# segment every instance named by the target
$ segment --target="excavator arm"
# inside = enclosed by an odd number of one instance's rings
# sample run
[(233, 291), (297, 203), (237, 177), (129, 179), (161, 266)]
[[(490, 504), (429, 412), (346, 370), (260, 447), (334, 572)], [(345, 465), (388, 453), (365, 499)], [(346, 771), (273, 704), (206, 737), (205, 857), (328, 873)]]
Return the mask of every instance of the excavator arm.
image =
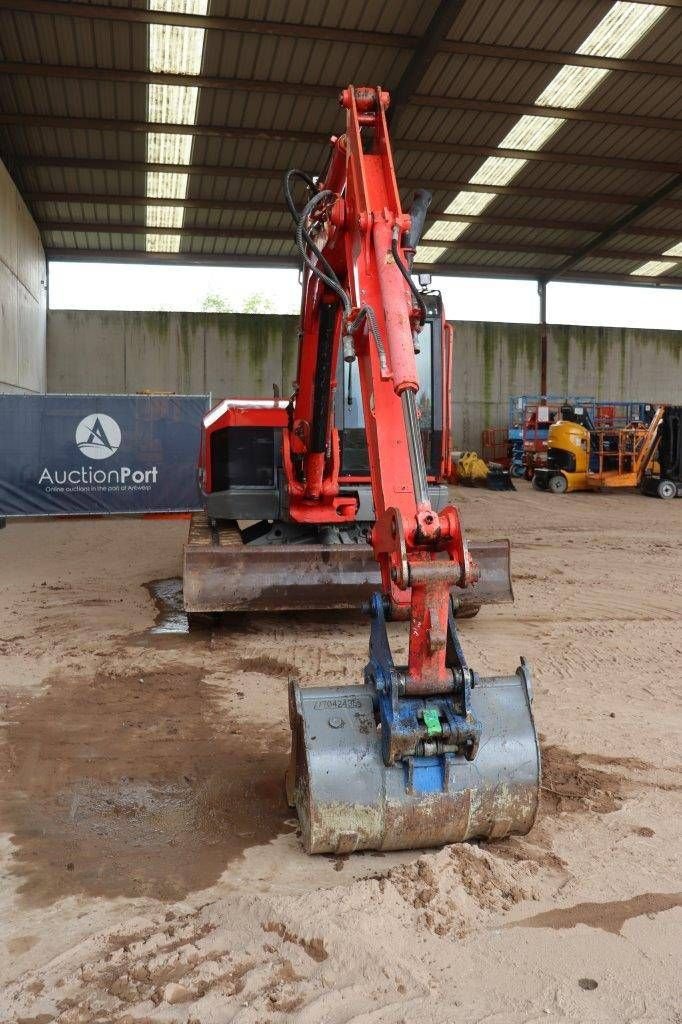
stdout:
[[(283, 446), (290, 517), (296, 522), (352, 522), (356, 512), (354, 497), (339, 485), (339, 441), (332, 417), (335, 374), (340, 348), (345, 362), (358, 362), (375, 516), (370, 542), (381, 571), (381, 590), (371, 600), (372, 630), (363, 697), (356, 688), (302, 690), (293, 685), (290, 696), (293, 741), (288, 783), (290, 802), (298, 808), (305, 844), (311, 852), (435, 844), (480, 835), (527, 831), (536, 815), (540, 759), (531, 712), (531, 672), (523, 661), (515, 676), (481, 680), (468, 667), (456, 632), (454, 592), (472, 587), (478, 579), (478, 568), (469, 553), (455, 506), (435, 511), (430, 502), (418, 410), (419, 381), (414, 353), (425, 310), (409, 271), (429, 200), (418, 193), (411, 215), (401, 209), (385, 113), (390, 98), (380, 87), (346, 88), (340, 98), (346, 113), (346, 134), (334, 139), (327, 174), (318, 182), (296, 170), (287, 174), (285, 188), (305, 269), (298, 374)], [(386, 618), (408, 620), (408, 665), (397, 669), (390, 654)], [(301, 210), (294, 204), (294, 179), (304, 178), (310, 197)], [(367, 806), (367, 770), (378, 788)], [(484, 735), (487, 751), (478, 757)], [(327, 708), (340, 711), (324, 718)]]
[[(297, 237), (313, 239), (319, 255), (303, 247), (306, 270), (303, 332), (287, 462), (290, 479), (290, 515), (298, 521), (322, 521), (322, 509), (332, 522), (355, 516), (353, 500), (339, 495), (337, 434), (332, 425), (334, 375), (340, 342), (346, 362), (358, 361), (376, 523), (371, 539), (391, 617), (410, 619), (409, 689), (439, 688), (450, 677), (444, 662), (450, 588), (471, 586), (478, 579), (478, 569), (469, 554), (456, 509), (451, 506), (436, 513), (430, 504), (418, 413), (419, 381), (414, 350), (424, 315), (420, 297), (410, 280), (408, 264), (418, 239), (412, 217), (402, 212), (385, 116), (389, 95), (378, 88), (347, 88), (340, 99), (346, 110), (346, 134), (334, 140), (328, 172), (302, 214), (297, 214)], [(418, 208), (422, 225), (426, 207), (423, 195), (418, 196)]]

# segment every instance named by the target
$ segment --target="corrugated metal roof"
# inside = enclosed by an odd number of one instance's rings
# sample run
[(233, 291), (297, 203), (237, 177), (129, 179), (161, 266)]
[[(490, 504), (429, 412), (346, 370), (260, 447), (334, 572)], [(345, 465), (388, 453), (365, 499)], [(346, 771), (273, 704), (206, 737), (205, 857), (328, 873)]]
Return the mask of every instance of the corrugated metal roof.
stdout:
[[(281, 204), (280, 174), (290, 165), (323, 173), (328, 151), (324, 140), (344, 124), (334, 93), (349, 82), (378, 82), (395, 91), (439, 5), (436, 0), (408, 0), (391, 6), (377, 0), (348, 0), (343, 4), (298, 0), (210, 0), (186, 200), (177, 260), (292, 262), (296, 257), (288, 218)], [(37, 218), (48, 251), (145, 259), (145, 222), (149, 33), (147, 5), (140, 0), (47, 3), (43, 0), (8, 0), (0, 13), (0, 152)], [(566, 119), (540, 150), (453, 243), (444, 245), (435, 270), (549, 275), (678, 174), (681, 186), (570, 267), (569, 277), (628, 278), (636, 268), (682, 240), (682, 9), (664, 8), (657, 22), (627, 54), (628, 70), (610, 70), (579, 109), (593, 112), (594, 120)], [(463, 0), (457, 16), (394, 125), (395, 162), (407, 205), (411, 188), (422, 182), (434, 191), (433, 213), (442, 212), (477, 170), (519, 119), (520, 108), (529, 110), (558, 71), (557, 53), (573, 54), (613, 5), (607, 0), (546, 3), (541, 0)], [(448, 52), (447, 42), (465, 47), (514, 47), (514, 51)], [(681, 263), (655, 281), (682, 281)], [(200, 133), (202, 129), (234, 129), (233, 138)], [(612, 114), (641, 119), (636, 123), (610, 123)], [(320, 141), (295, 141), (300, 132), (319, 134)], [(67, 118), (76, 123), (49, 124), (49, 118)], [(614, 167), (614, 157), (636, 162)], [(641, 74), (633, 61), (650, 62)], [(277, 138), (254, 137), (270, 130)]]

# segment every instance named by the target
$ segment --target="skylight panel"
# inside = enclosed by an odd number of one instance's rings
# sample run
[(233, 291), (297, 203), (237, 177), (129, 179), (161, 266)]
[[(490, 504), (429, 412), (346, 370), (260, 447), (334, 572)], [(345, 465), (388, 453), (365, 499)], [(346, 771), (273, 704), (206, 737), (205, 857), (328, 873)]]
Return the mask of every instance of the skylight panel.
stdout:
[[(652, 260), (645, 263), (635, 270), (630, 273), (633, 275), (642, 276), (658, 276), (677, 266), (677, 262), (663, 259), (657, 260)], [(682, 241), (666, 250), (662, 255), (664, 257), (682, 257)]]
[(152, 122), (161, 122), (175, 124), (194, 124), (196, 120), (199, 88), (192, 87), (150, 84), (148, 88), (148, 119)]
[(161, 11), (168, 13), (181, 13), (193, 15), (206, 15), (208, 10), (208, 0), (150, 0), (148, 5), (150, 10)]
[(434, 247), (425, 245), (421, 245), (417, 247), (415, 255), (415, 261), (418, 263), (425, 263), (434, 262), (442, 255), (445, 250), (441, 247)]
[[(581, 106), (588, 97), (606, 76), (610, 73), (608, 69), (583, 67), (574, 65), (566, 65), (558, 72), (538, 97), (534, 103), (539, 106), (554, 106), (575, 109)], [(561, 124), (565, 123), (562, 119)]]
[(181, 236), (177, 235), (146, 234), (146, 251), (152, 253), (172, 253), (179, 252)]
[(181, 227), (183, 222), (184, 214), (184, 208), (181, 206), (176, 207), (164, 206), (146, 206), (146, 225), (149, 227), (166, 228)]
[(526, 160), (506, 157), (488, 157), (470, 179), (470, 183), (475, 184), (504, 186), (512, 180), (528, 162)]
[(171, 172), (147, 172), (147, 197), (154, 198), (185, 199), (188, 185), (188, 175)]
[[(149, 71), (185, 74), (199, 74), (201, 70), (205, 31), (201, 28), (189, 28), (177, 26), (150, 24), (149, 29)], [(149, 7), (153, 10), (175, 13), (206, 15), (208, 6), (208, 0), (150, 0)]]
[[(150, 72), (197, 75), (201, 72), (205, 34), (204, 29), (150, 24), (148, 37), (149, 41), (148, 64)], [(199, 92), (198, 87), (149, 84), (147, 94), (147, 117), (149, 122), (179, 125), (196, 123)], [(162, 164), (188, 165), (191, 160), (193, 137), (188, 134), (175, 134), (160, 132), (149, 132), (147, 136), (147, 162)], [(163, 198), (182, 200), (186, 198), (189, 179), (188, 174), (169, 172), (148, 172), (146, 183), (146, 194), (150, 199)], [(152, 203), (146, 209), (146, 225), (151, 228), (181, 228), (184, 218), (184, 206), (162, 207)], [(150, 10), (206, 16), (208, 8), (208, 0), (149, 0)], [(146, 251), (151, 252), (179, 252), (181, 236), (149, 233), (146, 237)]]
[(469, 226), (467, 222), (456, 222), (436, 220), (426, 233), (424, 237), (426, 241), (436, 240), (447, 241), (452, 241), (457, 239), (466, 229)]
[(203, 29), (195, 29), (166, 25), (151, 24), (149, 28), (149, 55), (150, 71), (157, 72), (183, 74), (200, 74), (205, 33)]
[(617, 58), (625, 56), (633, 47), (653, 26), (667, 9), (662, 6), (617, 0), (582, 44), (576, 49), (578, 54)]
[(150, 132), (147, 136), (147, 161), (153, 163), (190, 164), (193, 137), (189, 135), (180, 135)]
[(445, 212), (449, 214), (465, 214), (470, 216), (474, 216), (482, 212), (496, 197), (496, 193), (478, 193), (463, 191), (458, 193), (446, 208)]
[(673, 268), (677, 264), (669, 261), (648, 261), (636, 269), (631, 272), (631, 276), (648, 276), (652, 277), (657, 276)]
[(523, 115), (499, 144), (500, 149), (511, 148), (519, 148), (537, 151), (541, 149), (552, 135), (565, 123), (565, 119)]

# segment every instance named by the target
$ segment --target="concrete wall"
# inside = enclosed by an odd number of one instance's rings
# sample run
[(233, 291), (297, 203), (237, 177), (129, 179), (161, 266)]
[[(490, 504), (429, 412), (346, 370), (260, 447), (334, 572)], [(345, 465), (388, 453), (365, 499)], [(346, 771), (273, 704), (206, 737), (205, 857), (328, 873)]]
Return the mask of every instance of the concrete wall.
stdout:
[[(591, 396), (604, 401), (636, 400), (682, 404), (682, 331), (673, 331), (555, 325), (548, 327), (548, 352), (547, 385), (549, 394)], [(509, 395), (538, 394), (540, 387), (540, 361), (539, 330), (538, 325), (462, 322), (455, 325), (453, 424), (454, 441), (458, 448), (479, 447), (481, 432), (486, 426), (506, 426)]]
[[(292, 316), (221, 314), (135, 313), (52, 311), (48, 317), (48, 391), (124, 393), (147, 389), (185, 393), (210, 391), (216, 399), (226, 396), (252, 397), (272, 395), (272, 384), (277, 384), (282, 395), (288, 395), (296, 368), (297, 318)], [(548, 329), (548, 385), (550, 393), (591, 395), (604, 400), (682, 401), (682, 332), (555, 326)], [(482, 428), (507, 425), (509, 395), (538, 392), (540, 375), (538, 325), (461, 322), (455, 324), (453, 417), (455, 446), (479, 449)]]
[(287, 395), (296, 370), (297, 318), (292, 316), (233, 314), (49, 311), (48, 323), (47, 366), (48, 391), (56, 392), (133, 393), (147, 389), (183, 393), (212, 393), (216, 398), (272, 396), (274, 383)]
[(0, 392), (44, 392), (46, 385), (45, 355), (46, 337), (46, 288), (47, 276), (45, 258), (38, 230), (4, 165), (0, 161)]

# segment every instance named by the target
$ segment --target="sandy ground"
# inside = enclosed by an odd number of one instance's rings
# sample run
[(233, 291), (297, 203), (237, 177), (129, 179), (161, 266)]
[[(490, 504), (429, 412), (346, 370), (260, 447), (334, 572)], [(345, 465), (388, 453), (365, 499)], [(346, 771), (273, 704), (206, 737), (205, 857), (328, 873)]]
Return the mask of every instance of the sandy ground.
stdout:
[(523, 652), (536, 669), (535, 715), (544, 747), (543, 813), (528, 838), (402, 854), (306, 858), (280, 787), (288, 742), (286, 687), (290, 675), (308, 684), (359, 682), (366, 655), (368, 624), (353, 615), (239, 618), (184, 635), (154, 635), (155, 606), (144, 584), (178, 575), (186, 522), (126, 520), (12, 524), (0, 534), (1, 852), (0, 1020), (26, 1024), (152, 1021), (331, 1024), (507, 1024), (545, 1022), (682, 1022), (678, 972), (682, 932), (680, 861), (680, 693), (682, 678), (682, 502), (666, 503), (633, 495), (552, 495), (535, 493), (522, 483), (516, 493), (455, 492), (471, 537), (512, 537), (516, 605), (484, 610), (460, 628), (469, 663), (486, 674), (513, 670)]

